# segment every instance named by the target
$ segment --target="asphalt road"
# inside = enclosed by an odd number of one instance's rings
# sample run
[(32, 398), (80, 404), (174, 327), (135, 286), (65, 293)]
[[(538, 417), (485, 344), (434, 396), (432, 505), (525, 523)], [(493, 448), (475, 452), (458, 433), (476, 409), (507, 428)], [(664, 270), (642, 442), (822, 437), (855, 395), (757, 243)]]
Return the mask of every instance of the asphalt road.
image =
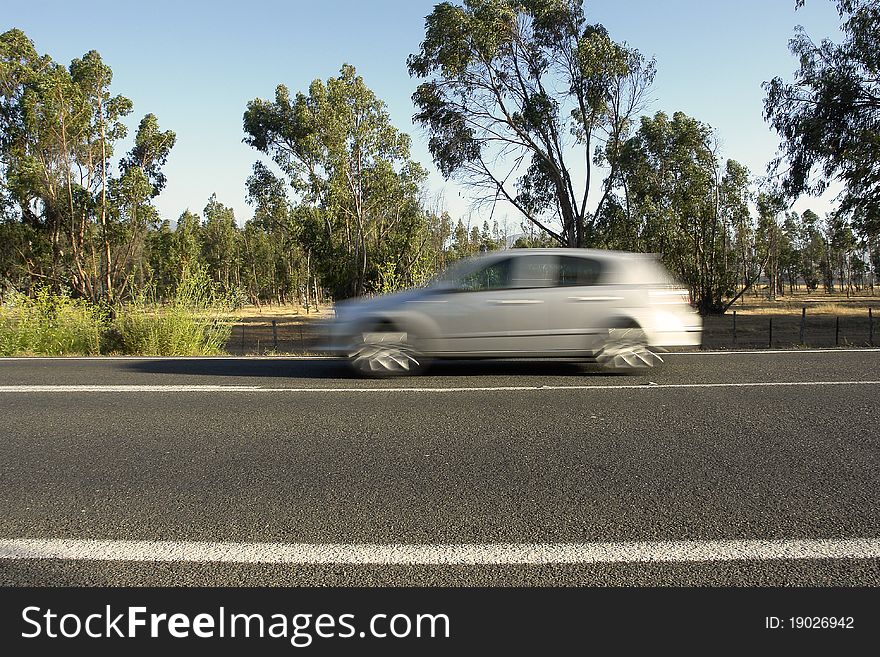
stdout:
[[(668, 354), (664, 367), (637, 375), (614, 375), (569, 363), (445, 363), (419, 378), (376, 381), (351, 378), (341, 362), (328, 359), (0, 359), (0, 585), (449, 586), (467, 585), (878, 586), (880, 522), (880, 350), (855, 351)], [(576, 559), (546, 557), (508, 561), (511, 549), (522, 546), (575, 546)], [(142, 560), (112, 552), (132, 539), (183, 556)], [(22, 543), (35, 539), (87, 553), (65, 558), (20, 554)], [(800, 546), (818, 541), (856, 544), (855, 554), (797, 557)], [(219, 543), (250, 558), (207, 561), (204, 544)], [(718, 558), (718, 548), (746, 544), (744, 556)], [(459, 562), (433, 563), (424, 555), (448, 554), (465, 554)], [(761, 544), (789, 549), (790, 558), (767, 557)], [(615, 550), (636, 551), (632, 558), (602, 558)], [(403, 556), (395, 561), (381, 551), (390, 545)], [(271, 554), (293, 549), (293, 557), (272, 561)], [(331, 555), (315, 564), (312, 551)]]

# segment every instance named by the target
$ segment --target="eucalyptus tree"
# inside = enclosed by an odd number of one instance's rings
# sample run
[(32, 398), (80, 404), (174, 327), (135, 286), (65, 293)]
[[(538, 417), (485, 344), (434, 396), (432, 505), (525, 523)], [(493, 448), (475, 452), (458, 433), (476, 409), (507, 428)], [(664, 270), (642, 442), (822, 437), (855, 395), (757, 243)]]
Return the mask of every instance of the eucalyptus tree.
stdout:
[[(575, 247), (595, 244), (596, 225), (610, 199), (619, 164), (620, 149), (644, 103), (646, 92), (654, 77), (655, 65), (636, 50), (612, 40), (604, 26), (586, 22), (581, 0), (465, 0), (461, 6), (442, 1), (426, 19), (424, 40), (419, 51), (408, 58), (409, 75), (422, 79), (412, 98), (418, 110), (414, 120), (428, 131), (430, 152), (442, 175), (468, 183), (486, 202), (507, 201), (558, 244)], [(610, 172), (602, 184), (593, 210), (589, 206), (594, 167), (606, 164)]]
[(71, 78), (80, 90), (88, 108), (88, 122), (80, 143), (75, 145), (78, 151), (76, 158), (81, 171), (80, 184), (87, 197), (87, 206), (81, 210), (82, 222), (87, 222), (90, 214), (94, 213), (98, 229), (101, 252), (100, 263), (92, 250), (92, 268), (100, 270), (100, 281), (94, 281), (92, 287), (101, 289), (101, 296), (112, 302), (115, 296), (115, 289), (113, 273), (110, 218), (111, 209), (108, 204), (109, 177), (108, 173), (109, 161), (113, 154), (114, 143), (126, 136), (127, 130), (121, 119), (131, 113), (133, 105), (132, 101), (121, 95), (112, 96), (110, 90), (113, 74), (109, 66), (105, 64), (97, 51), (91, 50), (80, 59), (74, 59), (70, 65)]
[(163, 220), (156, 226), (148, 230), (144, 236), (143, 257), (137, 260), (134, 264), (132, 275), (134, 276), (136, 285), (131, 285), (131, 292), (135, 294), (150, 289), (158, 300), (164, 300), (172, 297), (179, 281), (180, 275), (180, 264), (176, 257), (175, 248), (175, 234), (168, 220)]
[(305, 221), (302, 234), (305, 248), (318, 259), (323, 280), (336, 296), (358, 295), (376, 289), (379, 266), (411, 267), (418, 245), (411, 240), (425, 220), (417, 198), (426, 175), (422, 167), (410, 159), (410, 138), (392, 125), (383, 101), (377, 98), (350, 64), (341, 67), (339, 76), (312, 82), (307, 93), (298, 92), (293, 98), (285, 85), (278, 85), (274, 101), (255, 99), (248, 104), (244, 117), (245, 142), (270, 156), (286, 177), (303, 211), (299, 214)]
[(756, 236), (756, 250), (762, 265), (762, 269), (768, 280), (768, 297), (772, 300), (776, 298), (777, 292), (781, 292), (780, 269), (780, 259), (782, 236), (782, 231), (779, 221), (779, 217), (784, 211), (787, 205), (783, 195), (777, 188), (759, 193), (756, 200), (758, 219), (758, 224)]
[(124, 289), (132, 260), (138, 258), (144, 231), (131, 231), (132, 217), (150, 215), (149, 201), (165, 184), (160, 170), (173, 143), (173, 132), (161, 133), (152, 114), (142, 120), (135, 145), (117, 179), (109, 170), (116, 144), (126, 136), (125, 117), (132, 113), (132, 100), (111, 92), (113, 72), (94, 49), (66, 66), (54, 62), (48, 55), (39, 56), (29, 38), (17, 28), (0, 35), (0, 186), (5, 220), (26, 226), (32, 237), (18, 259), (24, 272), (33, 280), (71, 288), (76, 294), (95, 300), (114, 302)]
[[(148, 231), (160, 229), (161, 221), (158, 213), (151, 200), (160, 194), (167, 181), (162, 169), (177, 139), (173, 131), (161, 131), (155, 114), (146, 114), (140, 122), (133, 147), (120, 163), (120, 176), (110, 182), (117, 247), (110, 263), (109, 270), (111, 281), (121, 296), (127, 289), (132, 267), (140, 259)], [(169, 227), (167, 239), (171, 240)]]
[[(247, 181), (247, 202), (254, 206), (254, 217), (246, 223), (245, 231), (255, 246), (260, 238), (257, 233), (267, 236), (271, 242), (271, 250), (266, 249), (262, 252), (271, 259), (272, 263), (263, 263), (264, 267), (271, 267), (272, 290), (271, 297), (283, 303), (295, 294), (307, 307), (311, 280), (310, 261), (303, 249), (303, 245), (311, 242), (306, 226), (307, 222), (291, 203), (287, 194), (287, 182), (275, 175), (263, 162), (255, 162), (253, 172)], [(246, 253), (250, 254), (252, 250), (248, 248)]]
[(202, 255), (202, 229), (200, 216), (186, 209), (178, 218), (174, 232), (174, 238), (172, 244), (174, 260), (177, 264), (176, 281), (182, 280), (185, 272), (195, 270), (204, 263)]
[(852, 294), (854, 270), (861, 268), (856, 263), (859, 259), (856, 253), (858, 242), (854, 234), (852, 227), (845, 214), (841, 212), (829, 214), (827, 222), (827, 238), (829, 267), (836, 277), (842, 292), (844, 288), (848, 297)]
[(802, 253), (799, 248), (800, 224), (800, 218), (797, 212), (786, 212), (781, 229), (780, 256), (779, 268), (781, 276), (788, 280), (789, 293), (793, 294), (799, 278)]
[(761, 268), (755, 248), (756, 227), (749, 206), (754, 199), (750, 172), (745, 166), (733, 160), (727, 160), (721, 181), (720, 192), (720, 210), (725, 229), (725, 241), (729, 240), (729, 246), (724, 247), (728, 257), (728, 266), (736, 270), (740, 290), (734, 293), (725, 305), (725, 309), (751, 288), (760, 276)]
[(225, 293), (233, 292), (239, 289), (238, 249), (237, 234), (238, 230), (233, 209), (217, 201), (216, 194), (212, 194), (203, 211), (204, 219), (200, 233), (203, 259), (210, 277), (218, 283), (221, 290)]
[[(46, 55), (38, 55), (31, 40), (20, 30), (12, 29), (0, 36), (0, 79), (2, 83), (2, 135), (1, 139), (4, 196), (12, 209), (12, 215), (48, 241), (49, 259), (40, 261), (24, 256), (29, 276), (58, 286), (70, 281), (79, 292), (91, 294), (90, 283), (83, 261), (76, 249), (79, 232), (74, 218), (83, 201), (82, 186), (74, 184), (77, 160), (89, 122), (89, 108), (83, 91), (73, 80), (69, 70)], [(66, 276), (63, 259), (71, 250), (76, 270), (71, 277)]]
[(709, 126), (678, 111), (671, 117), (660, 111), (653, 117), (642, 117), (639, 130), (621, 148), (619, 185), (626, 191), (619, 212), (631, 227), (631, 240), (625, 248), (659, 253), (667, 266), (689, 286), (696, 305), (703, 314), (722, 311), (726, 308), (724, 297), (731, 294), (737, 275), (737, 269), (730, 245), (730, 225), (744, 225), (749, 216), (745, 204), (748, 182), (746, 169), (734, 161), (728, 161), (722, 174), (713, 131)]
[[(826, 38), (817, 43), (799, 26), (788, 45), (800, 64), (792, 82), (786, 82), (779, 76), (765, 83), (764, 115), (781, 139), (778, 157), (771, 163), (771, 171), (780, 174), (783, 192), (791, 199), (803, 193), (820, 194), (836, 179), (845, 186), (840, 198), (840, 211), (853, 217), (855, 225), (867, 236), (880, 235), (880, 53), (880, 2), (876, 0), (836, 0), (843, 38), (840, 44)], [(795, 0), (797, 8), (804, 4), (804, 0)]]
[(813, 210), (807, 209), (800, 216), (800, 224), (798, 244), (798, 249), (800, 256), (800, 275), (809, 291), (817, 290), (822, 270), (822, 262), (826, 255), (826, 245), (821, 233), (821, 219)]

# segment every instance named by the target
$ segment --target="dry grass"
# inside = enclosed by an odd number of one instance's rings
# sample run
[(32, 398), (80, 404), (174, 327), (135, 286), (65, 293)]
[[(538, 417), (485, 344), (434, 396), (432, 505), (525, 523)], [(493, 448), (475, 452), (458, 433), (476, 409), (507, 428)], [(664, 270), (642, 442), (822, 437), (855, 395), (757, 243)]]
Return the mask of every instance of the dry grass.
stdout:
[(233, 322), (232, 333), (225, 349), (230, 353), (243, 355), (282, 354), (301, 355), (315, 353), (324, 341), (321, 331), (321, 322), (333, 316), (332, 304), (321, 305), (318, 309), (310, 308), (308, 313), (302, 305), (281, 305), (245, 306), (232, 313)]
[(743, 303), (738, 302), (731, 306), (727, 313), (735, 311), (740, 315), (770, 315), (795, 313), (800, 314), (803, 308), (807, 309), (807, 314), (822, 315), (857, 316), (866, 315), (869, 308), (876, 310), (880, 309), (880, 296), (874, 297), (852, 297), (848, 299), (844, 297), (792, 297), (788, 296), (772, 301), (765, 299), (748, 299)]
[(310, 318), (324, 316), (332, 313), (332, 304), (325, 304), (319, 307), (318, 311), (312, 306), (308, 311), (302, 306), (298, 304), (265, 304), (260, 306), (250, 305), (243, 306), (233, 311), (230, 316), (238, 319), (245, 318), (264, 318), (271, 323), (271, 318), (276, 318), (297, 316), (301, 315)]

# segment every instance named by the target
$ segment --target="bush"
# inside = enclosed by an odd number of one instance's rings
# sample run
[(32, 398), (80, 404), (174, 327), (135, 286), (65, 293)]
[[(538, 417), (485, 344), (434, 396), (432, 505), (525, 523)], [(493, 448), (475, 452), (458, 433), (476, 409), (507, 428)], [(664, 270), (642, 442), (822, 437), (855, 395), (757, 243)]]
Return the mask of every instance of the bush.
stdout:
[(163, 305), (157, 302), (154, 294), (149, 292), (141, 295), (139, 299), (118, 309), (104, 337), (104, 349), (106, 353), (173, 356), (197, 356), (222, 354), (231, 333), (231, 323), (227, 317), (234, 304), (234, 299), (220, 293), (203, 268), (196, 268), (184, 272), (173, 297), (169, 303)]
[(6, 301), (0, 309), (0, 356), (13, 356), (45, 355), (50, 356), (82, 355), (95, 355), (101, 353), (101, 337), (106, 324), (107, 313), (81, 299), (72, 299), (66, 291), (55, 293), (43, 287), (35, 290), (31, 296), (14, 291), (6, 295)]
[(15, 291), (7, 293), (0, 309), (0, 356), (59, 356), (108, 354), (129, 355), (197, 356), (222, 354), (231, 333), (231, 322), (228, 317), (235, 300), (219, 293), (203, 267), (184, 272), (173, 298), (166, 304), (159, 303), (152, 291), (145, 292), (136, 301), (110, 309), (71, 297), (67, 291), (53, 292), (46, 288), (38, 288), (29, 296)]

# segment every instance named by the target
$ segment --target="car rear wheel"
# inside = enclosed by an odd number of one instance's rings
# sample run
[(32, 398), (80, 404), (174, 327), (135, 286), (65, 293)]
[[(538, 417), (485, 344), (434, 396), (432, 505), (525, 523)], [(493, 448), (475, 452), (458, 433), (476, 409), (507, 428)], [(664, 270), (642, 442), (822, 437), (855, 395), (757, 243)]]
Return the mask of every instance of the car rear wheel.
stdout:
[(398, 376), (417, 375), (423, 372), (427, 365), (427, 360), (416, 348), (411, 334), (388, 324), (384, 324), (371, 327), (359, 334), (359, 340), (349, 357), (349, 364), (355, 372), (362, 376), (381, 378)]
[(655, 353), (648, 347), (646, 335), (642, 328), (634, 327), (610, 328), (602, 350), (596, 358), (597, 362), (608, 369), (619, 370), (630, 370), (654, 367), (660, 365), (663, 361), (661, 357)]

